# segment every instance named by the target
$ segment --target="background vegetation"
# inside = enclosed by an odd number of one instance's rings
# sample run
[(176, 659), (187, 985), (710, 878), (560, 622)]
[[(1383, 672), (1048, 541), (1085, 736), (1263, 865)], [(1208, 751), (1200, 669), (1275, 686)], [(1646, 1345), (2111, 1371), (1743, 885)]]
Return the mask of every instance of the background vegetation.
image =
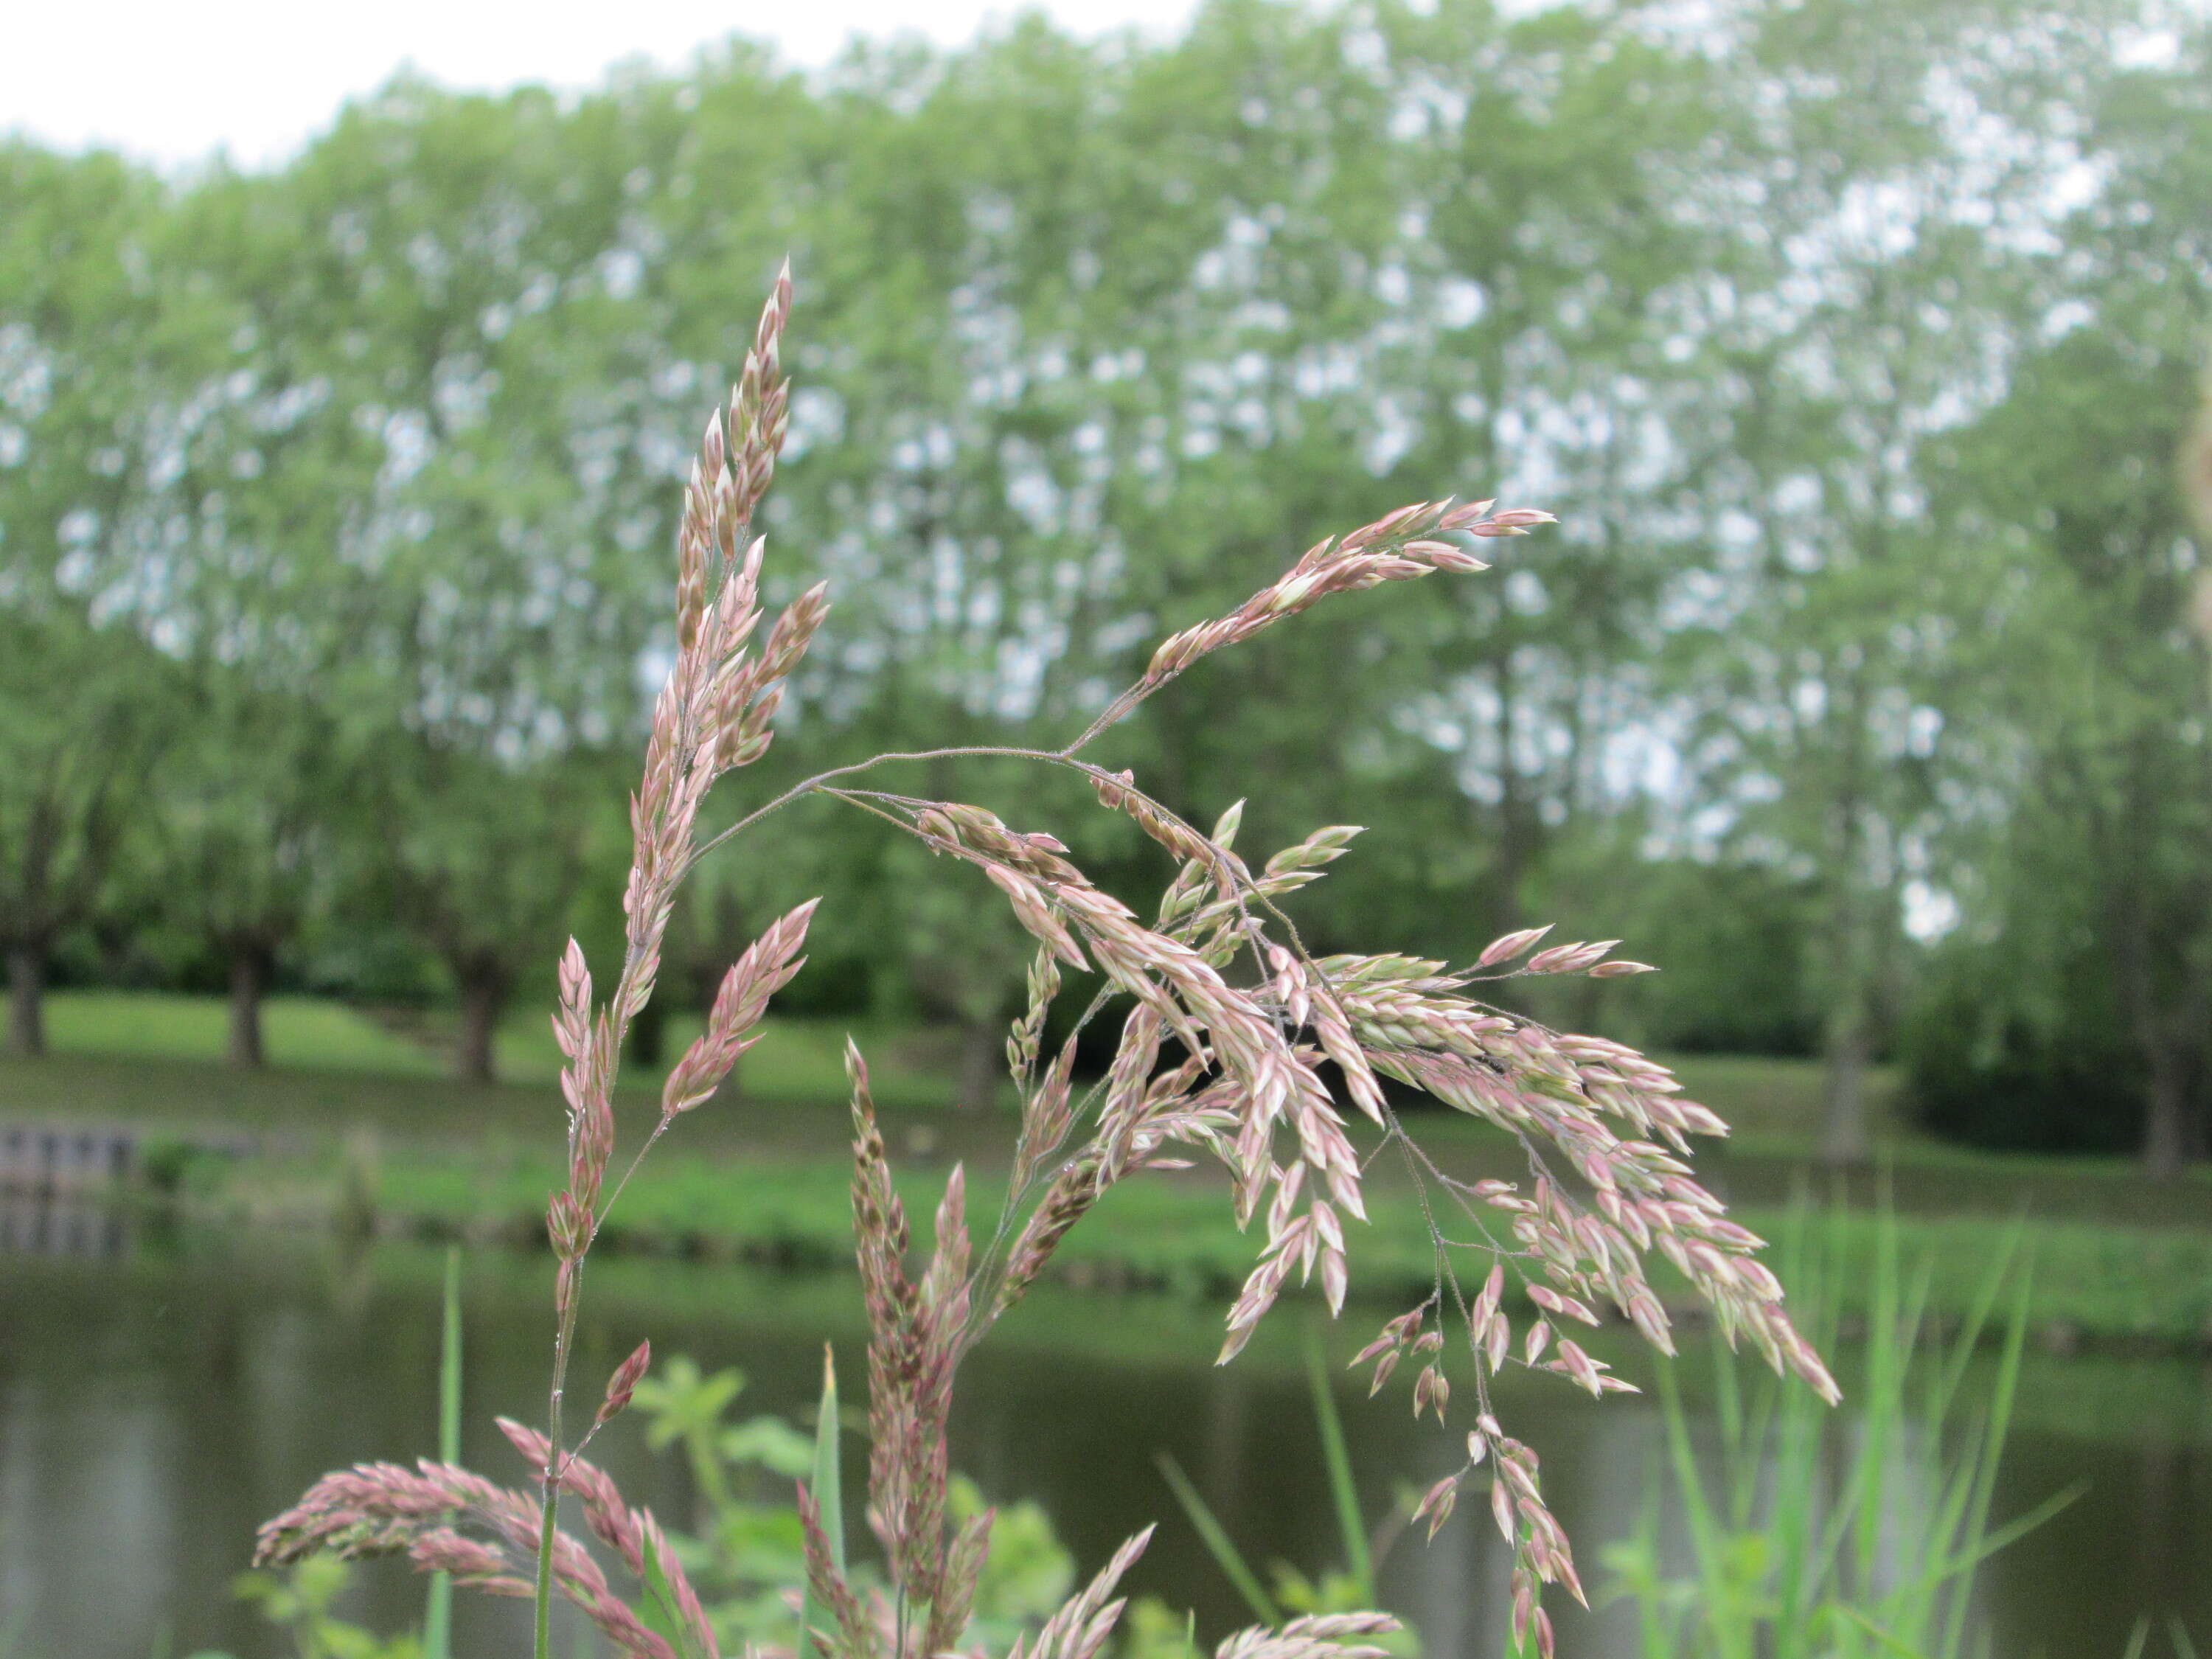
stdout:
[[(738, 362), (763, 276), (788, 249), (800, 283), (793, 450), (768, 515), (786, 580), (832, 575), (841, 600), (766, 768), (814, 770), (853, 750), (1067, 734), (1162, 633), (1240, 600), (1322, 527), (1449, 489), (1551, 508), (1564, 522), (1480, 582), (1377, 591), (1214, 664), (1112, 741), (1189, 817), (1251, 793), (1267, 847), (1367, 802), (1377, 823), (1304, 918), (1325, 950), (1351, 920), (1459, 956), (1528, 917), (1627, 939), (1667, 971), (1548, 1012), (1668, 1048), (1820, 1056), (1826, 1150), (1866, 1152), (1871, 1068), (1898, 1060), (1908, 1110), (1976, 1146), (2133, 1153), (2165, 1175), (2205, 1151), (2212, 836), (2203, 542), (2186, 507), (2212, 277), (2212, 31), (2149, 0), (1741, 0), (1698, 12), (1632, 3), (1504, 16), (1476, 0), (1334, 6), (1215, 0), (1175, 42), (1077, 41), (1029, 18), (957, 52), (877, 45), (809, 76), (738, 40), (678, 75), (626, 71), (587, 94), (473, 96), (398, 81), (279, 170), (157, 178), (112, 156), (0, 143), (0, 913), (16, 1052), (43, 1048), (46, 986), (226, 992), (229, 1057), (258, 1066), (268, 996), (339, 994), (489, 1078), (505, 1010), (542, 1003), (560, 937), (609, 915), (629, 851), (620, 793), (669, 638), (672, 522), (694, 418)], [(891, 842), (828, 822), (728, 865), (678, 921), (671, 956), (699, 991), (771, 913), (831, 889), (792, 1011), (945, 1027), (955, 1092), (983, 1097), (1025, 952), (1008, 922)], [(1071, 803), (1086, 869), (1130, 875), (1148, 849), (1127, 824)], [(1000, 784), (984, 765), (960, 790), (1026, 823), (1050, 781)]]

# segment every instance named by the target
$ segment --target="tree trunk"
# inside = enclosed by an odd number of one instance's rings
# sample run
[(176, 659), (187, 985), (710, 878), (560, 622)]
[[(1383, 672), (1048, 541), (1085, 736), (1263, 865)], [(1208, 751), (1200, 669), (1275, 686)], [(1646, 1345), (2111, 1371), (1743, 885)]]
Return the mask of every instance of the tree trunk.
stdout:
[(240, 941), (232, 943), (229, 952), (228, 1060), (234, 1067), (259, 1070), (265, 1064), (260, 1009), (266, 987), (268, 954), (258, 944)]
[(1849, 674), (1841, 712), (1846, 743), (1838, 792), (1830, 805), (1833, 893), (1830, 915), (1827, 999), (1823, 1050), (1826, 1065), (1820, 1152), (1823, 1162), (1832, 1167), (1863, 1163), (1870, 1153), (1864, 1085), (1874, 1036), (1875, 983), (1878, 968), (1877, 925), (1886, 931), (1894, 921), (1876, 920), (1876, 905), (1894, 905), (1889, 894), (1869, 890), (1866, 869), (1869, 838), (1863, 781), (1867, 769), (1867, 694), (1864, 678), (1853, 665), (1838, 671)]
[(495, 1080), (494, 1037), (508, 988), (506, 975), (497, 971), (480, 969), (464, 977), (462, 985), (461, 1024), (456, 1050), (456, 1075), (460, 1080), (471, 1083), (489, 1083)]
[(1832, 967), (1823, 1037), (1824, 1074), (1820, 1157), (1830, 1167), (1863, 1164), (1870, 1152), (1865, 1083), (1875, 1036), (1874, 955), (1869, 939), (1868, 895), (1851, 890), (1842, 896), (1840, 915), (1831, 937)]
[(644, 1069), (657, 1069), (661, 1066), (665, 1052), (667, 999), (665, 994), (657, 993), (634, 1017), (629, 1026), (625, 1044), (627, 1061)]
[(1498, 907), (1490, 920), (1501, 933), (1522, 926), (1522, 884), (1534, 859), (1532, 815), (1523, 794), (1514, 755), (1517, 713), (1517, 674), (1510, 641), (1495, 662), (1494, 682), (1498, 701), (1495, 726), (1498, 758), (1498, 826), (1494, 840)]
[(1865, 1093), (1865, 1078), (1871, 1054), (1871, 1021), (1863, 995), (1855, 989), (1844, 994), (1829, 1018), (1824, 1048), (1825, 1066), (1821, 1159), (1832, 1167), (1865, 1162), (1870, 1151)]
[(1004, 1064), (1003, 1030), (1000, 1021), (994, 1019), (967, 1020), (963, 1026), (955, 1106), (962, 1111), (980, 1113), (988, 1111), (996, 1101)]
[(2151, 1181), (2177, 1180), (2184, 1171), (2187, 1155), (2186, 1087), (2185, 1072), (2175, 1044), (2154, 1041), (2147, 1044), (2148, 1065), (2147, 1113), (2142, 1162), (2143, 1175)]
[(33, 945), (12, 945), (7, 954), (9, 989), (9, 1053), (18, 1056), (37, 1056), (46, 1052), (43, 1012), (45, 963), (43, 951)]

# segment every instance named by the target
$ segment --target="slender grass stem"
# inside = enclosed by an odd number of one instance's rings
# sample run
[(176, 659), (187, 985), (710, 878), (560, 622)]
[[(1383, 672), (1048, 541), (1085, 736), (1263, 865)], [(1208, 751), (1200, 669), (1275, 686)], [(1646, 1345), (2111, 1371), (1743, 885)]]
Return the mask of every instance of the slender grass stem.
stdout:
[(1347, 1449), (1319, 1332), (1310, 1330), (1306, 1358), (1316, 1421), (1322, 1440), (1325, 1466), (1346, 1557), (1346, 1566), (1357, 1585), (1362, 1605), (1372, 1605), (1376, 1598), (1374, 1569), (1366, 1524), (1361, 1513)]
[(562, 1462), (562, 1409), (566, 1372), (574, 1337), (583, 1262), (573, 1263), (575, 1279), (557, 1328), (548, 1407), (548, 1454), (543, 1479), (539, 1519), (539, 1537), (534, 1591), (533, 1659), (550, 1659), (550, 1613), (552, 1594), (554, 1544), (559, 1486)]
[[(447, 1465), (458, 1465), (460, 1457), (461, 1366), (461, 1322), (459, 1304), (460, 1253), (458, 1246), (448, 1248), (443, 1291), (439, 1395), (438, 1459)], [(450, 1659), (453, 1585), (450, 1574), (440, 1571), (432, 1575), (427, 1598), (423, 1649), (425, 1659)]]

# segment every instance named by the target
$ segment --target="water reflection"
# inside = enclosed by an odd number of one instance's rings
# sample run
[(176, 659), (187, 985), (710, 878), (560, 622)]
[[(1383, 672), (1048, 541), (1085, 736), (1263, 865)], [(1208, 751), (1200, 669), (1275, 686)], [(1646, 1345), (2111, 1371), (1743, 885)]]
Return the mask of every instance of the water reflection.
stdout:
[(131, 1250), (134, 1237), (131, 1218), (124, 1211), (95, 1197), (37, 1190), (0, 1190), (0, 1255), (42, 1255), (101, 1259), (122, 1257)]
[(99, 1190), (125, 1178), (131, 1170), (136, 1157), (136, 1135), (128, 1129), (8, 1121), (0, 1123), (0, 1191), (51, 1194)]
[[(410, 1457), (432, 1444), (438, 1254), (386, 1247), (348, 1252), (308, 1237), (148, 1236), (118, 1243), (49, 1217), (26, 1237), (82, 1239), (87, 1249), (0, 1256), (0, 1632), (15, 1632), (11, 1659), (133, 1659), (216, 1646), (254, 1659), (282, 1650), (226, 1589), (246, 1555), (252, 1528), (325, 1468), (366, 1457)], [(964, 1371), (954, 1456), (995, 1498), (1041, 1500), (1089, 1571), (1146, 1521), (1165, 1522), (1134, 1583), (1225, 1630), (1240, 1611), (1158, 1479), (1152, 1456), (1164, 1449), (1190, 1472), (1252, 1558), (1320, 1568), (1334, 1561), (1334, 1526), (1291, 1328), (1224, 1371), (1210, 1366), (1218, 1315), (1165, 1300), (1060, 1296), (1018, 1310)], [(2001, 1519), (2079, 1478), (2093, 1483), (2082, 1504), (1992, 1565), (1981, 1598), (1983, 1626), (2002, 1659), (2118, 1654), (2137, 1611), (2176, 1612), (2212, 1632), (2212, 1591), (2202, 1573), (2212, 1499), (2203, 1379), (2197, 1367), (2084, 1361), (2042, 1366), (2027, 1392), (2046, 1402), (2016, 1438), (1995, 1507)], [(824, 1339), (856, 1359), (861, 1333), (852, 1284), (619, 1260), (597, 1270), (578, 1362), (582, 1376), (599, 1376), (647, 1333), (658, 1351), (746, 1369), (746, 1408), (797, 1412), (809, 1401)], [(1597, 1588), (1601, 1541), (1632, 1532), (1650, 1500), (1661, 1436), (1650, 1404), (1624, 1396), (1599, 1407), (1545, 1379), (1502, 1402), (1544, 1456), (1546, 1485)], [(545, 1262), (488, 1255), (468, 1268), (465, 1455), (488, 1473), (512, 1479), (517, 1463), (490, 1424), (495, 1413), (537, 1414), (547, 1329)], [(1402, 1545), (1385, 1564), (1385, 1595), (1448, 1659), (1498, 1656), (1509, 1563), (1483, 1504), (1473, 1503), (1430, 1548)], [(1455, 1462), (1452, 1444), (1389, 1409), (1347, 1401), (1347, 1432), (1371, 1514)], [(651, 1458), (627, 1419), (602, 1443), (625, 1488), (680, 1525), (692, 1515), (692, 1493), (677, 1462)], [(1577, 1659), (1628, 1659), (1634, 1630), (1619, 1610), (1562, 1619), (1562, 1650)], [(355, 1616), (390, 1629), (419, 1618), (421, 1585), (396, 1569), (367, 1576)], [(514, 1651), (520, 1608), (465, 1601), (461, 1652)]]

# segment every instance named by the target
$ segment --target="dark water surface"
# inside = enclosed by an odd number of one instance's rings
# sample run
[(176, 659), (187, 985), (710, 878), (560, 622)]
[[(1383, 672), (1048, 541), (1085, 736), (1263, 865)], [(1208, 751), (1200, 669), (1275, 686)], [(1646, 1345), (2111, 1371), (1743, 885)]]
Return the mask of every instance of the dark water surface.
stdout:
[[(432, 1446), (440, 1252), (387, 1244), (348, 1251), (316, 1235), (150, 1234), (83, 1215), (15, 1227), (0, 1259), (0, 1654), (9, 1659), (147, 1659), (216, 1649), (254, 1659), (287, 1651), (229, 1592), (257, 1522), (285, 1507), (323, 1470), (363, 1458), (410, 1458)], [(1164, 1523), (1132, 1587), (1196, 1609), (1203, 1633), (1239, 1624), (1239, 1607), (1176, 1510), (1153, 1462), (1165, 1449), (1189, 1471), (1253, 1559), (1332, 1565), (1335, 1532), (1299, 1358), (1304, 1310), (1291, 1308), (1237, 1365), (1213, 1369), (1219, 1310), (1162, 1297), (1044, 1293), (1011, 1316), (963, 1370), (953, 1455), (994, 1499), (1038, 1499), (1088, 1571), (1146, 1521)], [(2199, 1361), (2032, 1360), (1996, 1509), (2002, 1519), (2077, 1481), (2087, 1495), (1984, 1572), (1977, 1613), (1995, 1659), (2119, 1656), (2137, 1614), (2177, 1615), (2212, 1644), (2212, 1381)], [(749, 1375), (741, 1410), (799, 1413), (812, 1402), (823, 1341), (834, 1341), (856, 1385), (862, 1332), (853, 1281), (619, 1258), (593, 1269), (579, 1364), (586, 1395), (636, 1340)], [(1660, 1438), (1656, 1413), (1636, 1397), (1592, 1403), (1547, 1378), (1502, 1401), (1512, 1427), (1544, 1454), (1547, 1488), (1596, 1591), (1603, 1542), (1631, 1533), (1650, 1500)], [(550, 1261), (483, 1254), (467, 1263), (465, 1459), (501, 1480), (520, 1471), (492, 1417), (541, 1414)], [(1499, 1652), (1507, 1556), (1478, 1501), (1427, 1548), (1404, 1544), (1385, 1563), (1386, 1601), (1420, 1626), (1431, 1656), (1486, 1659)], [(1396, 1390), (1385, 1406), (1346, 1396), (1346, 1429), (1371, 1511), (1456, 1463), (1455, 1439), (1412, 1424)], [(681, 1526), (691, 1504), (686, 1478), (624, 1419), (599, 1443), (629, 1493)], [(463, 1598), (457, 1648), (471, 1659), (528, 1650), (520, 1607)], [(419, 1620), (422, 1585), (402, 1568), (367, 1571), (350, 1615), (390, 1630)], [(1558, 1614), (1568, 1659), (1626, 1659), (1638, 1650), (1626, 1612)], [(1343, 1335), (1361, 1340), (1389, 1310), (1357, 1310)]]

